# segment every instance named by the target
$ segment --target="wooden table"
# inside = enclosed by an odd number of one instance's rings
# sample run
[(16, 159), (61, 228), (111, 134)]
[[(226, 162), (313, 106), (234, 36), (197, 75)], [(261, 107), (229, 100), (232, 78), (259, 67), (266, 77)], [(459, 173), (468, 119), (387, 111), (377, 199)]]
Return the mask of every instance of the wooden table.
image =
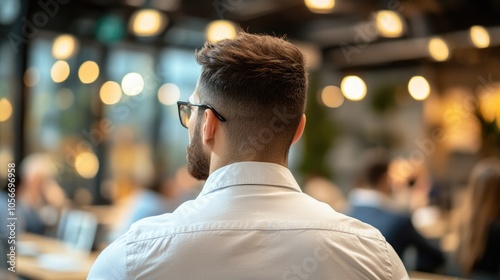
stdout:
[[(98, 254), (97, 252), (88, 253), (72, 248), (59, 240), (38, 235), (23, 233), (18, 240), (18, 254), (16, 267), (18, 275), (32, 279), (63, 280), (75, 280), (86, 279), (88, 273)], [(28, 253), (27, 247), (34, 252)]]
[(427, 273), (415, 271), (412, 271), (408, 273), (410, 278), (410, 280), (467, 280), (465, 279), (452, 276), (442, 275)]

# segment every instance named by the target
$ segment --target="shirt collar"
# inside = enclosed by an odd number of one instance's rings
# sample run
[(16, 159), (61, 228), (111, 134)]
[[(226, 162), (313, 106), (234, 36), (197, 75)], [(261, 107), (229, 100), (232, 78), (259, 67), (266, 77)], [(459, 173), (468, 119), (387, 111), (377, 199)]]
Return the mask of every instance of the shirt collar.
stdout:
[(288, 188), (301, 192), (300, 186), (299, 186), (289, 169), (281, 165), (272, 163), (260, 162), (238, 162), (219, 168), (210, 175), (204, 185), (203, 189), (199, 195), (202, 196), (221, 189), (238, 185), (263, 185), (276, 186)]

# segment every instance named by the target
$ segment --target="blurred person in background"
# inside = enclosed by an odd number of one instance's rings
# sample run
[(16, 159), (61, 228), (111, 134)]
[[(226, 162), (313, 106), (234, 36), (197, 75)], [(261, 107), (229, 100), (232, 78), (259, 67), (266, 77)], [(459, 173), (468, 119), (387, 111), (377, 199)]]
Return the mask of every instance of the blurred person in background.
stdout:
[(417, 252), (416, 270), (427, 272), (435, 272), (445, 261), (443, 253), (437, 248), (431, 244), (416, 230), (413, 224), (409, 213), (396, 206), (392, 197), (392, 190), (391, 181), (388, 175), (389, 161), (388, 156), (383, 152), (377, 151), (369, 154), (366, 158), (363, 173), (363, 177), (365, 182), (362, 186), (351, 191), (348, 199), (350, 207), (346, 214), (371, 225), (378, 229), (402, 259), (406, 250), (411, 247), (415, 248)]
[(133, 223), (143, 218), (163, 214), (174, 210), (172, 201), (169, 201), (169, 192), (166, 197), (163, 192), (163, 184), (162, 179), (159, 174), (163, 171), (157, 171), (151, 160), (152, 156), (151, 147), (139, 138), (130, 127), (122, 126), (118, 126), (112, 140), (114, 143), (110, 151), (109, 169), (111, 174), (110, 179), (105, 184), (113, 205), (113, 218), (108, 226), (108, 231), (106, 241), (108, 243), (114, 240), (127, 231)]
[[(15, 198), (16, 235), (17, 240), (25, 232), (33, 233), (43, 235), (55, 235), (60, 217), (63, 210), (68, 204), (65, 194), (58, 184), (55, 179), (57, 170), (52, 158), (48, 154), (37, 153), (29, 155), (22, 160), (16, 175), (14, 197), (9, 197), (8, 186), (6, 182), (4, 188), (0, 193), (0, 216), (1, 220), (7, 222), (9, 212), (8, 198)], [(14, 244), (9, 244), (8, 240), (10, 233), (9, 227), (3, 225), (0, 229), (0, 250), (2, 253), (0, 269), (6, 269), (8, 248)], [(8, 274), (4, 275), (0, 271), (0, 279), (9, 279)]]
[(459, 233), (459, 242), (457, 252), (457, 260), (463, 271), (475, 279), (500, 279), (500, 160), (497, 158), (489, 158), (479, 162), (472, 170), (464, 204), (465, 211), (462, 212), (462, 221)]
[(70, 204), (66, 197), (65, 193), (56, 181), (57, 169), (52, 159), (49, 155), (41, 153), (36, 153), (27, 156), (21, 163), (19, 173), (20, 171), (21, 181), (16, 190), (17, 204), (17, 214), (19, 217), (19, 228), (21, 232), (25, 231), (40, 234), (51, 234), (51, 231), (55, 231), (62, 210)]
[(307, 80), (304, 57), (298, 48), (285, 40), (270, 36), (241, 33), (236, 38), (223, 40), (216, 43), (208, 43), (194, 55), (203, 68), (197, 87), (187, 102), (178, 101), (179, 117), (182, 125), (187, 128), (190, 142), (187, 148), (188, 170), (193, 177), (206, 181), (199, 196), (181, 205), (172, 213), (144, 219), (132, 225), (131, 229), (108, 247), (100, 254), (90, 272), (88, 279), (298, 279), (409, 279), (404, 267), (392, 248), (378, 231), (372, 227), (334, 211), (331, 207), (304, 194), (288, 168), (289, 147), (300, 139), (306, 122), (304, 113), (307, 89)]
[(113, 241), (127, 231), (133, 223), (147, 217), (154, 216), (174, 211), (174, 200), (169, 192), (165, 193), (165, 189), (171, 188), (170, 184), (165, 187), (162, 184), (168, 184), (168, 181), (162, 182), (160, 179), (154, 180), (153, 168), (152, 163), (148, 160), (140, 157), (134, 159), (130, 170), (121, 174), (117, 174), (113, 182), (111, 182), (114, 203), (117, 208), (117, 216), (108, 237), (108, 241)]

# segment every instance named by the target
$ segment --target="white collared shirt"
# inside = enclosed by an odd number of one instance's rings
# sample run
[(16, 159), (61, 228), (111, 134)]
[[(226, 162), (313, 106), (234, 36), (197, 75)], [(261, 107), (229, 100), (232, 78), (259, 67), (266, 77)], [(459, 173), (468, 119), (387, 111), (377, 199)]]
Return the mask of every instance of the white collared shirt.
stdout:
[(317, 279), (409, 279), (401, 261), (393, 249), (376, 229), (359, 221), (336, 212), (326, 204), (317, 201), (303, 193), (289, 170), (281, 165), (255, 162), (239, 162), (220, 168), (211, 174), (198, 197), (181, 205), (173, 213), (147, 218), (133, 224), (129, 231), (105, 249), (100, 255), (91, 270), (88, 279), (205, 279), (209, 280), (264, 279), (287, 279), (292, 280)]

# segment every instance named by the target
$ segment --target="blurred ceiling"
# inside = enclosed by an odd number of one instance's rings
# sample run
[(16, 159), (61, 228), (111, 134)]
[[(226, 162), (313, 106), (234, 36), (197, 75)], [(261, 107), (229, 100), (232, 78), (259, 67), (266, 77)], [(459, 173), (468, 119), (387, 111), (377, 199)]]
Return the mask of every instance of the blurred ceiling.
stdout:
[[(248, 32), (282, 35), (286, 34), (289, 39), (309, 43), (316, 47), (325, 58), (335, 60), (338, 65), (347, 67), (385, 62), (418, 59), (422, 57), (421, 53), (408, 53), (409, 46), (423, 46), (422, 38), (428, 38), (434, 35), (453, 34), (459, 31), (466, 31), (474, 25), (496, 28), (492, 31), (493, 37), (500, 34), (500, 0), (477, 0), (473, 1), (457, 0), (336, 0), (333, 11), (326, 14), (312, 13), (306, 6), (303, 0), (141, 0), (63, 0), (69, 3), (60, 5), (60, 10), (43, 29), (61, 33), (72, 33), (83, 39), (95, 36), (96, 26), (102, 18), (111, 15), (120, 18), (125, 26), (134, 11), (143, 8), (153, 8), (162, 11), (169, 19), (168, 27), (162, 34), (153, 38), (136, 38), (127, 32), (123, 40), (130, 41), (146, 42), (153, 45), (172, 45), (188, 47), (199, 47), (204, 41), (203, 35), (206, 24), (212, 20), (221, 19), (231, 20)], [(391, 39), (372, 36), (368, 25), (375, 12), (381, 10), (394, 10), (403, 17), (407, 29), (402, 37)], [(346, 57), (346, 46), (366, 47), (365, 60), (355, 61), (342, 61), (342, 56)], [(41, 9), (35, 1), (29, 1), (30, 5), (29, 11), (32, 15)], [(492, 38), (493, 43), (500, 44), (500, 38)], [(463, 39), (459, 36), (451, 39), (459, 42)]]

